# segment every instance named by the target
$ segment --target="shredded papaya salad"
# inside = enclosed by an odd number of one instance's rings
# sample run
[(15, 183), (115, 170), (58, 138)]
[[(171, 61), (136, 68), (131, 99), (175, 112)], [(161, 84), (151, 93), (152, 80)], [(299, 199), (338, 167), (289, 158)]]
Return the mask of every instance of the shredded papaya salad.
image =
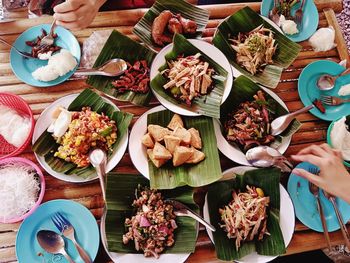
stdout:
[(242, 241), (252, 241), (256, 236), (258, 240), (262, 240), (265, 235), (270, 235), (267, 229), (267, 216), (266, 212), (269, 205), (270, 199), (268, 196), (264, 196), (264, 193), (262, 189), (247, 185), (247, 191), (238, 193), (234, 190), (232, 193), (233, 200), (223, 208), (219, 210), (223, 224), (219, 226), (227, 232), (227, 237), (231, 239), (235, 239), (236, 250), (238, 251)]
[(175, 219), (176, 217), (173, 211), (173, 206), (165, 203), (161, 193), (155, 190), (151, 190), (145, 187), (141, 192), (136, 189), (136, 198), (133, 202), (132, 206), (136, 209), (136, 214), (130, 218), (126, 218), (125, 222), (125, 226), (127, 230), (127, 233), (123, 235), (123, 243), (127, 244), (132, 240), (134, 241), (135, 249), (138, 251), (143, 251), (146, 258), (152, 256), (159, 259), (159, 254), (163, 252), (167, 247), (171, 247), (174, 243), (174, 231), (177, 227)]

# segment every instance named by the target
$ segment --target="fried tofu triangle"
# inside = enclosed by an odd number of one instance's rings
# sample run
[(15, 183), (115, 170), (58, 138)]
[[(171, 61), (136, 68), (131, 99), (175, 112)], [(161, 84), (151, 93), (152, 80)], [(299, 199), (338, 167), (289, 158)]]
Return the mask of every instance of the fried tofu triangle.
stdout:
[(184, 124), (182, 119), (178, 114), (174, 114), (172, 118), (167, 127), (172, 130), (174, 130), (178, 127), (184, 128)]
[(148, 131), (152, 137), (155, 141), (159, 142), (163, 140), (165, 135), (169, 135), (171, 132), (170, 130), (161, 126), (157, 125), (154, 125), (150, 124), (152, 125), (148, 125)]
[(148, 133), (144, 135), (141, 140), (142, 144), (146, 146), (148, 148), (152, 148), (154, 147), (154, 143), (152, 138), (149, 133)]
[(153, 149), (153, 155), (155, 159), (160, 160), (158, 159), (163, 159), (168, 160), (172, 158), (172, 154), (161, 144), (157, 142), (156, 142)]
[(175, 167), (183, 164), (192, 156), (193, 152), (193, 148), (191, 148), (183, 146), (177, 146), (175, 149), (173, 156), (173, 164)]
[(191, 157), (186, 161), (186, 163), (193, 164), (199, 163), (200, 162), (205, 159), (205, 154), (202, 152), (194, 148), (191, 149), (193, 149), (193, 153)]
[(166, 163), (167, 160), (165, 159), (155, 159), (153, 153), (153, 149), (147, 149), (147, 153), (149, 158), (157, 168), (161, 167), (162, 165)]
[(190, 143), (193, 147), (197, 149), (201, 149), (202, 147), (202, 141), (198, 130), (194, 128), (191, 128), (188, 130), (191, 135), (191, 141)]

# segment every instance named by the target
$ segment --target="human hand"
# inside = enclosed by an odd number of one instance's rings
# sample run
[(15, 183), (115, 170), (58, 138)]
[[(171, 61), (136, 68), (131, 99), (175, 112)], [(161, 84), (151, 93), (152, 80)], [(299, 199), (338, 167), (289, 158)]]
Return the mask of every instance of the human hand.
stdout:
[(333, 195), (341, 198), (350, 204), (350, 176), (345, 167), (343, 163), (342, 155), (340, 151), (332, 149), (328, 144), (323, 144), (321, 145), (313, 145), (302, 150), (296, 155), (293, 155), (290, 157), (296, 161), (303, 162), (308, 162), (313, 164), (319, 167), (320, 171), (319, 176), (316, 175), (302, 169), (295, 169), (291, 172), (297, 175), (303, 177), (324, 190)]
[(103, 4), (107, 0), (68, 0), (54, 7), (54, 15), (53, 15), (56, 20), (56, 24), (65, 27), (69, 29), (75, 30), (84, 28), (90, 25), (95, 17), (99, 9)]

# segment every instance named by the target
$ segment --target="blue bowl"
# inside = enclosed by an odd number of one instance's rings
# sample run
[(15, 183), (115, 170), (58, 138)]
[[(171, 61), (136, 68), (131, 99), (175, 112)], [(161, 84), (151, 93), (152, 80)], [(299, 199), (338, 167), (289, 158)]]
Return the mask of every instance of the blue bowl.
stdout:
[[(319, 21), (319, 16), (317, 8), (313, 0), (306, 0), (305, 4), (303, 8), (303, 17), (302, 22), (299, 27), (298, 25), (299, 33), (292, 35), (285, 34), (288, 38), (295, 42), (300, 42), (310, 38), (317, 29)], [(261, 6), (260, 11), (262, 16), (268, 17), (270, 11), (273, 7), (274, 3), (274, 0), (263, 0)], [(291, 11), (291, 15), (294, 16), (296, 11), (301, 5), (301, 1), (294, 5)]]
[[(35, 59), (25, 58), (19, 54), (12, 48), (10, 52), (10, 61), (11, 67), (15, 75), (21, 80), (27, 84), (38, 87), (48, 87), (53, 86), (59, 84), (63, 82), (73, 75), (80, 62), (81, 53), (80, 46), (77, 40), (73, 34), (65, 28), (58, 26), (55, 30), (58, 36), (56, 40), (55, 39), (55, 44), (65, 49), (69, 50), (76, 59), (78, 63), (76, 68), (69, 72), (65, 75), (58, 78), (52, 81), (46, 82), (38, 81), (32, 77), (32, 72), (39, 68), (39, 67), (47, 65), (48, 61), (46, 60)], [(16, 40), (13, 45), (20, 50), (31, 53), (31, 47), (24, 42), (34, 40), (37, 36), (41, 35), (41, 30), (42, 28), (49, 32), (51, 24), (43, 24), (30, 28), (21, 34)]]

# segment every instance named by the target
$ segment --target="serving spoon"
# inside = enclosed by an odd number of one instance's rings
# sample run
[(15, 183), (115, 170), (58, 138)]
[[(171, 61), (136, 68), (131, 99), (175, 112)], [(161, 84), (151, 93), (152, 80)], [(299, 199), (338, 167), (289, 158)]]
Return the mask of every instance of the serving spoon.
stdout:
[(115, 77), (120, 75), (124, 73), (127, 68), (127, 64), (124, 60), (119, 58), (115, 58), (107, 61), (102, 65), (97, 68), (93, 68), (89, 69), (83, 68), (76, 70), (74, 74), (76, 76), (81, 76), (98, 75), (111, 77)]
[(89, 153), (89, 160), (90, 162), (96, 170), (99, 179), (103, 197), (103, 198), (106, 203), (106, 192), (105, 179), (106, 173), (107, 157), (105, 151), (99, 148), (96, 148)]
[(258, 167), (270, 167), (272, 166), (280, 168), (283, 172), (289, 172), (292, 170), (293, 166), (279, 151), (271, 147), (265, 146), (260, 146), (252, 148), (246, 152), (246, 158), (249, 163), (253, 166)]
[(211, 225), (211, 224), (207, 222), (200, 216), (185, 205), (180, 202), (173, 199), (166, 199), (164, 202), (173, 206), (174, 208), (174, 214), (177, 216), (185, 216), (190, 217), (194, 219), (202, 224), (209, 229), (214, 232), (216, 231), (215, 227)]
[(337, 75), (333, 76), (329, 74), (327, 74), (321, 75), (317, 81), (317, 85), (320, 90), (330, 90), (334, 88), (335, 82), (338, 78), (347, 74), (350, 73), (350, 68), (346, 69), (344, 71)]
[(37, 239), (40, 245), (43, 249), (49, 253), (54, 254), (62, 254), (70, 263), (74, 263), (74, 262), (70, 256), (69, 256), (65, 250), (65, 243), (61, 235), (60, 235), (53, 231), (49, 230), (40, 230), (37, 234)]
[(296, 111), (279, 117), (275, 119), (271, 122), (271, 135), (275, 136), (280, 134), (286, 129), (296, 116), (300, 114), (308, 111), (314, 108), (315, 106), (312, 104)]

